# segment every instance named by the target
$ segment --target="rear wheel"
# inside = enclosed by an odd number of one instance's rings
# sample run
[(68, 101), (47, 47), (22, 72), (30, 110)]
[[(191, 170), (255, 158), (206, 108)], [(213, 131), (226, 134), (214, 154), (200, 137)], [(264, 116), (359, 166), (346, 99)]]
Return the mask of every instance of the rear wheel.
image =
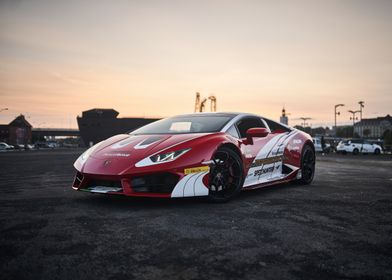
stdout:
[(353, 151), (353, 155), (358, 155), (359, 153), (359, 151), (356, 147)]
[(242, 188), (244, 177), (242, 160), (233, 150), (223, 147), (217, 151), (213, 157), (213, 164), (210, 169), (209, 186), (209, 200), (216, 202), (225, 202), (233, 198), (239, 194)]
[(380, 149), (378, 148), (376, 148), (374, 152), (374, 154), (379, 155), (380, 153)]
[(313, 181), (315, 170), (315, 154), (312, 148), (308, 145), (306, 145), (303, 149), (302, 153), (301, 166), (301, 178), (297, 182), (304, 185), (309, 184)]

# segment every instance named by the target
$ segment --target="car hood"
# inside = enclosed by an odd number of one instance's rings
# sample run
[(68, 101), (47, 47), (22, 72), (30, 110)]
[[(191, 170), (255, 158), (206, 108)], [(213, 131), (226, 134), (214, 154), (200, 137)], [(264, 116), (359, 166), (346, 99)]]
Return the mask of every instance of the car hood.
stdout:
[(136, 163), (145, 158), (154, 154), (165, 151), (174, 150), (177, 145), (205, 136), (210, 133), (199, 133), (195, 134), (153, 135), (118, 135), (110, 138), (98, 144), (87, 160), (83, 167), (83, 172), (91, 174), (96, 174), (109, 175), (116, 174), (120, 175), (129, 171)]

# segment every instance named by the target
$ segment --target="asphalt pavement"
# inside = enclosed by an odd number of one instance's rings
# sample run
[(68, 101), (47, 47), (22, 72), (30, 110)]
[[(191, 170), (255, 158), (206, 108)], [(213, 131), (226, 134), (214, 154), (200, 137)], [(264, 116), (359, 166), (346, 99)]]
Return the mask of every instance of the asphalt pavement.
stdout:
[(318, 155), (316, 175), (312, 185), (304, 186), (289, 184), (244, 192), (236, 199), (226, 204), (213, 204), (199, 198), (169, 200), (132, 198), (76, 192), (71, 189), (74, 172), (72, 163), (83, 150), (49, 150), (45, 151), (7, 152), (0, 153), (0, 279), (7, 279), (369, 279), (392, 279), (392, 156), (362, 155), (358, 156), (328, 155)]

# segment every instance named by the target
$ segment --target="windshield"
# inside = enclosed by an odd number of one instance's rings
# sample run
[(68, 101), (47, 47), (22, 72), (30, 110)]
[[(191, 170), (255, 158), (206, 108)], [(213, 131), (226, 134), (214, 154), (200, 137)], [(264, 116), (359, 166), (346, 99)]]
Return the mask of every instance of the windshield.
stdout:
[(232, 116), (181, 116), (177, 117), (169, 118), (157, 121), (137, 129), (129, 134), (135, 135), (144, 134), (173, 134), (196, 133), (200, 133), (217, 132), (221, 130), (228, 121), (232, 119)]

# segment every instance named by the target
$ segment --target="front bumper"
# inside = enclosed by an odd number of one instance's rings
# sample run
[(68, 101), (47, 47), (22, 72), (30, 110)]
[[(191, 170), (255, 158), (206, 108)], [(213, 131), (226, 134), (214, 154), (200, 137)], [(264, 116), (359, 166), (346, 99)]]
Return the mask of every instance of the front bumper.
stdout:
[(89, 174), (84, 174), (80, 172), (76, 173), (72, 187), (75, 190), (88, 192), (140, 197), (159, 197), (164, 198), (179, 197), (203, 196), (208, 195), (208, 171), (202, 171), (189, 174), (167, 172), (147, 174), (137, 174), (125, 176), (113, 176)]

